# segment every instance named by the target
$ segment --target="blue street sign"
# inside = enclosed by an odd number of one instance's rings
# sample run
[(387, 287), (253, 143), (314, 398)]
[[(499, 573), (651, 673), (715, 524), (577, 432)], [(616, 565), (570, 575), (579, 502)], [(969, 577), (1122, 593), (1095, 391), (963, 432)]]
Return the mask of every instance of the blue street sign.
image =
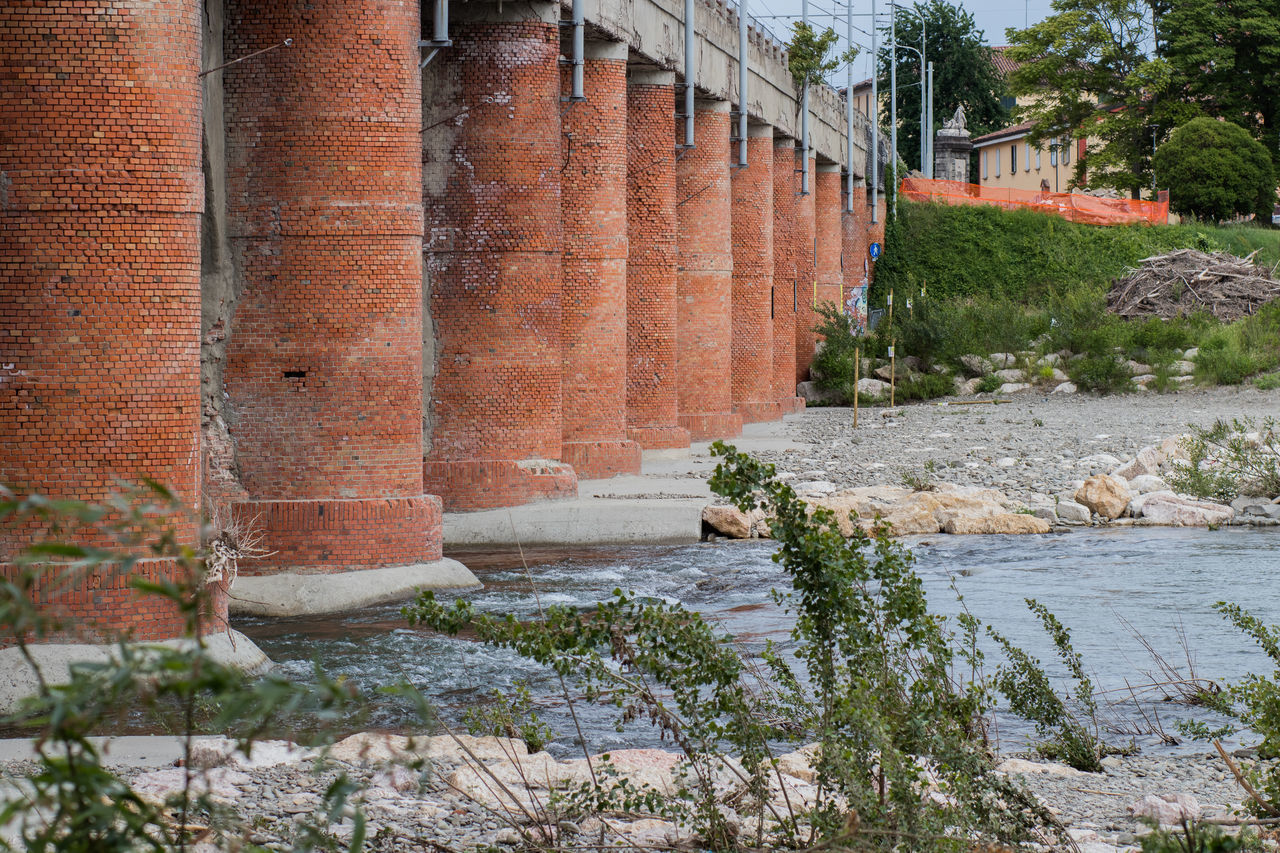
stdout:
[(877, 242), (872, 242), (869, 247), (869, 254), (872, 260), (878, 259), (882, 253), (882, 248), (881, 244)]

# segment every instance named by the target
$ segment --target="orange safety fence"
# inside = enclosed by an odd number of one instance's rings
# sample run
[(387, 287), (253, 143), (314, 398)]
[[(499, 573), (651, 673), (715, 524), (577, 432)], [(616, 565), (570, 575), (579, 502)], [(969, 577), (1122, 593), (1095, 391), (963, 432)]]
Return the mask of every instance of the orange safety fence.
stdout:
[(1111, 199), (1079, 194), (1043, 192), (988, 187), (956, 181), (907, 178), (901, 182), (900, 195), (914, 201), (929, 201), (955, 205), (991, 205), (1011, 209), (1027, 208), (1056, 215), (1073, 222), (1101, 225), (1117, 225), (1138, 223), (1168, 224), (1169, 206), (1167, 201), (1159, 202), (1125, 199)]

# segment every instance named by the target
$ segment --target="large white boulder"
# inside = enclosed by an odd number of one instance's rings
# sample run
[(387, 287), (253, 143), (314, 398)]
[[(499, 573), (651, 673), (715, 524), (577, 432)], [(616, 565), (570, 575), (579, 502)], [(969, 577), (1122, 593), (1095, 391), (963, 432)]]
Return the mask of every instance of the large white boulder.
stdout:
[(1228, 523), (1234, 518), (1235, 511), (1230, 507), (1163, 492), (1144, 495), (1140, 510), (1145, 523), (1155, 525), (1201, 527), (1216, 526)]

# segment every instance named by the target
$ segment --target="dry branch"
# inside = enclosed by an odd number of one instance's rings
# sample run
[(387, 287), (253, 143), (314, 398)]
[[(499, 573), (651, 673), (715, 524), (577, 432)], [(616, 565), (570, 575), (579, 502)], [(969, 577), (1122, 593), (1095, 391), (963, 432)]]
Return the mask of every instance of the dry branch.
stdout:
[(1205, 311), (1224, 321), (1230, 322), (1255, 313), (1260, 306), (1280, 297), (1280, 283), (1271, 277), (1273, 271), (1255, 266), (1253, 260), (1257, 251), (1242, 259), (1225, 252), (1204, 253), (1193, 249), (1181, 249), (1165, 254), (1142, 259), (1137, 269), (1129, 269), (1124, 276), (1113, 281), (1107, 298), (1108, 308), (1112, 313), (1126, 317), (1160, 317), (1166, 319)]

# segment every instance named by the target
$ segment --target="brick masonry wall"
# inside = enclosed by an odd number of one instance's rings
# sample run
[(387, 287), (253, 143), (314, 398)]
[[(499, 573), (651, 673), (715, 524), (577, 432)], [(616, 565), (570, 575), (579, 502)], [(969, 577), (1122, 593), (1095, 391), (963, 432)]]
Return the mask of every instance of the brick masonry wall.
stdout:
[(729, 115), (728, 102), (699, 101), (695, 113), (695, 148), (683, 151), (676, 164), (677, 250), (677, 395), (680, 425), (688, 429), (693, 440), (732, 437), (741, 433), (742, 417), (733, 412), (730, 386), (732, 304), (731, 182), (728, 163)]
[[(815, 260), (816, 242), (815, 206), (816, 196), (816, 161), (812, 156), (809, 160), (810, 192), (797, 197), (795, 254), (797, 290), (795, 331), (796, 335), (794, 377), (796, 383), (808, 380), (817, 337), (813, 330), (817, 322), (817, 315), (814, 309), (816, 293), (816, 264)], [(795, 168), (800, 168), (799, 157)]]
[[(166, 598), (139, 593), (132, 585), (134, 578), (153, 583), (190, 582), (187, 569), (173, 559), (140, 559), (126, 570), (121, 563), (102, 564), (86, 574), (60, 566), (47, 566), (29, 592), (31, 600), (57, 620), (52, 635), (41, 639), (70, 643), (109, 643), (124, 640), (147, 642), (170, 639), (183, 635), (187, 627), (185, 618), (176, 604)], [(201, 622), (201, 634), (224, 633), (228, 629), (227, 596), (224, 586), (217, 584), (210, 589), (209, 608)], [(0, 563), (0, 579), (18, 583), (22, 573), (13, 563)], [(8, 626), (0, 626), (0, 648), (12, 647), (18, 639)]]
[(676, 365), (676, 245), (675, 142), (672, 84), (631, 83), (627, 90), (627, 224), (629, 243), (627, 270), (627, 434), (643, 448), (681, 448), (690, 445), (689, 431), (677, 424)]
[(426, 67), (423, 146), (426, 241), (435, 370), (427, 416), (430, 430), (424, 472), (428, 490), (442, 496), (446, 510), (482, 509), (577, 493), (572, 467), (553, 464), (561, 452), (562, 404), (562, 239), (560, 173), (562, 165), (558, 27), (537, 17), (528, 20), (463, 22), (452, 26), (453, 45)]
[(867, 252), (869, 243), (867, 227), (869, 223), (869, 207), (863, 203), (864, 194), (861, 187), (855, 187), (855, 197), (852, 211), (841, 213), (842, 247), (844, 262), (840, 300), (840, 306), (846, 307), (855, 290), (869, 283), (870, 261)]
[(796, 261), (798, 226), (796, 219), (799, 177), (795, 172), (796, 156), (794, 139), (775, 136), (773, 196), (773, 358), (774, 393), (786, 415), (803, 409), (803, 398), (796, 397), (795, 364), (796, 340), (795, 334), (796, 305), (799, 300), (796, 282)]
[[(193, 0), (127, 0), (89, 9), (76, 4), (8, 0), (0, 6), (0, 230), (0, 428), (5, 450), (0, 456), (0, 482), (26, 493), (98, 502), (118, 491), (117, 480), (157, 479), (174, 489), (190, 512), (173, 523), (179, 544), (195, 543), (199, 502), (199, 214), (202, 208), (199, 69), (200, 57), (199, 4)], [(105, 624), (133, 629), (144, 640), (180, 634), (182, 621), (150, 600), (140, 607), (124, 575), (106, 579), (101, 572), (46, 593), (55, 583), (51, 568), (36, 597), (77, 622), (91, 616)], [(0, 527), (0, 576), (13, 578), (18, 570), (6, 561), (46, 530), (42, 524)], [(133, 573), (147, 577), (155, 561), (142, 561)], [(72, 538), (106, 544), (85, 530)]]
[(815, 232), (817, 243), (817, 261), (816, 276), (818, 304), (828, 303), (840, 305), (843, 279), (842, 258), (843, 239), (841, 218), (842, 214), (842, 200), (841, 174), (838, 166), (820, 166), (815, 176)]
[[(568, 104), (563, 113), (561, 199), (564, 232), (562, 314), (563, 373), (562, 378), (563, 418), (561, 460), (572, 466), (580, 478), (596, 478), (640, 471), (641, 446), (626, 437), (627, 297), (627, 112), (626, 47), (616, 47), (619, 58), (586, 58), (584, 65), (585, 101)], [(572, 66), (561, 68), (562, 98), (571, 93)]]
[[(265, 548), (279, 552), (250, 570), (328, 571), (336, 564), (352, 569), (420, 562), (440, 557), (440, 530), (422, 486), (422, 236), (417, 5), (381, 0), (226, 0), (224, 55), (241, 57), (292, 36), (295, 44), (230, 67), (224, 73), (229, 235), (242, 287), (227, 345), (226, 414), (244, 487), (252, 499), (236, 505), (236, 514), (261, 522)], [(377, 516), (381, 539), (351, 519)]]
[(773, 420), (782, 416), (781, 406), (773, 392), (773, 323), (771, 315), (774, 266), (773, 215), (774, 142), (771, 127), (751, 128), (748, 139), (746, 168), (737, 167), (739, 144), (729, 146), (732, 172), (732, 295), (731, 388), (734, 408), (746, 423)]

